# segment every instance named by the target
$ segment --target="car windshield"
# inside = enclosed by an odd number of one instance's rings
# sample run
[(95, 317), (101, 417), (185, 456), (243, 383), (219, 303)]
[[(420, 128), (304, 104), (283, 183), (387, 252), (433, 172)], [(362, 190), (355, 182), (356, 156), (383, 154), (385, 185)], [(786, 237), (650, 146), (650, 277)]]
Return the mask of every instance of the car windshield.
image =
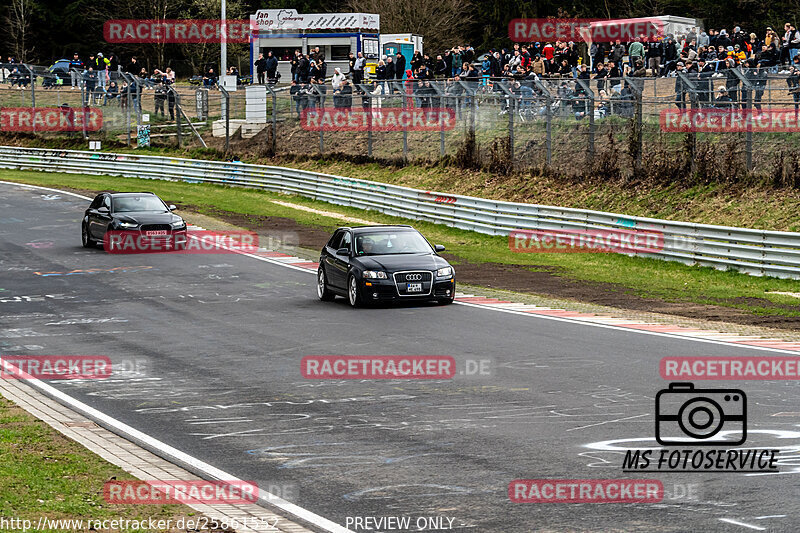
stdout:
[(369, 233), (357, 236), (355, 240), (355, 248), (356, 254), (360, 256), (373, 255), (408, 254), (421, 253), (431, 253), (432, 249), (429, 244), (419, 233), (410, 231), (401, 231), (399, 232)]
[(143, 195), (141, 196), (130, 196), (118, 197), (113, 199), (113, 208), (114, 212), (166, 212), (167, 208), (161, 200), (155, 196), (151, 195)]

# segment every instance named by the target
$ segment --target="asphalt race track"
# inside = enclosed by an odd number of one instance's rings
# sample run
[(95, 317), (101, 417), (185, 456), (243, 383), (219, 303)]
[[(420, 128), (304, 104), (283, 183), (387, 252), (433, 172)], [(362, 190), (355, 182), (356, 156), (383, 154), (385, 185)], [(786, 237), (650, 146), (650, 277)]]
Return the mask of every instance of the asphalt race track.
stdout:
[[(352, 310), (342, 298), (327, 304), (317, 300), (313, 275), (239, 255), (112, 255), (80, 247), (80, 220), (87, 201), (64, 195), (0, 183), (0, 355), (106, 355), (116, 362), (143, 361), (140, 370), (108, 379), (50, 383), (75, 398), (135, 428), (238, 477), (286, 489), (287, 500), (345, 526), (347, 517), (450, 517), (453, 528), (479, 532), (578, 531), (797, 531), (800, 527), (800, 383), (791, 381), (713, 382), (714, 387), (733, 386), (745, 390), (749, 400), (748, 447), (782, 448), (780, 474), (622, 473), (624, 447), (654, 447), (654, 396), (666, 384), (657, 371), (660, 357), (704, 355), (731, 356), (768, 355), (768, 351), (577, 324), (462, 305), (424, 305)], [(304, 379), (299, 372), (303, 355), (452, 355), (462, 371), (467, 360), (490, 360), (491, 375), (463, 376), (441, 381), (325, 381)], [(522, 478), (654, 478), (663, 481), (667, 495), (662, 503), (560, 504), (510, 503), (507, 493), (509, 482)]]

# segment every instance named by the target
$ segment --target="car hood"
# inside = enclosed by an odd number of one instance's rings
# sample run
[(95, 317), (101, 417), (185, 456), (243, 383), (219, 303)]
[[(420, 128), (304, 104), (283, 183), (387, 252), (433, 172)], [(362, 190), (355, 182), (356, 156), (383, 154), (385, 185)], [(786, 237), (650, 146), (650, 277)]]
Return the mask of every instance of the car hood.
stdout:
[(383, 270), (391, 273), (406, 270), (435, 270), (449, 265), (446, 260), (435, 254), (424, 254), (409, 254), (366, 256), (359, 257), (358, 260), (366, 270)]
[(169, 224), (180, 220), (182, 218), (170, 212), (127, 212), (125, 213), (115, 213), (115, 218), (121, 221), (138, 223), (139, 224)]

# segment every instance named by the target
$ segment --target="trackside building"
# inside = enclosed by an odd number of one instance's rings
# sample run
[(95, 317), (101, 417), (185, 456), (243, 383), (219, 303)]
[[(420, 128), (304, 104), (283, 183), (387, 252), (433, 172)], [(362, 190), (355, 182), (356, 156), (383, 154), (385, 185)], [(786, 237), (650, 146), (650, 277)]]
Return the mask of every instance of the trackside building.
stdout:
[(348, 70), (348, 54), (362, 52), (369, 63), (376, 63), (380, 53), (379, 31), (381, 26), (379, 14), (359, 13), (300, 14), (295, 9), (272, 9), (260, 10), (251, 16), (250, 58), (251, 74), (255, 74), (254, 62), (262, 52), (266, 58), (267, 52), (272, 51), (279, 61), (280, 83), (288, 83), (291, 79), (291, 61), (295, 50), (301, 50), (305, 55), (318, 47), (325, 58), (327, 65), (327, 77), (333, 76), (334, 68), (341, 68), (345, 74)]

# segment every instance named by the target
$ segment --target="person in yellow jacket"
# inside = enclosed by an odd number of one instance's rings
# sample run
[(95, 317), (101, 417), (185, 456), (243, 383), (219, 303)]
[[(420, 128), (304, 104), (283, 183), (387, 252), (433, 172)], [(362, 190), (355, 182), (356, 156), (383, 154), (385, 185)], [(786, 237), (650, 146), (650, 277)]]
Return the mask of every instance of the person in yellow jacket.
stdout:
[(110, 63), (109, 59), (105, 58), (103, 54), (99, 52), (94, 59), (92, 66), (97, 74), (98, 83), (97, 87), (105, 91), (106, 82), (109, 78), (108, 67)]
[(746, 61), (747, 57), (747, 54), (738, 44), (734, 46), (733, 56), (737, 63), (740, 64)]

